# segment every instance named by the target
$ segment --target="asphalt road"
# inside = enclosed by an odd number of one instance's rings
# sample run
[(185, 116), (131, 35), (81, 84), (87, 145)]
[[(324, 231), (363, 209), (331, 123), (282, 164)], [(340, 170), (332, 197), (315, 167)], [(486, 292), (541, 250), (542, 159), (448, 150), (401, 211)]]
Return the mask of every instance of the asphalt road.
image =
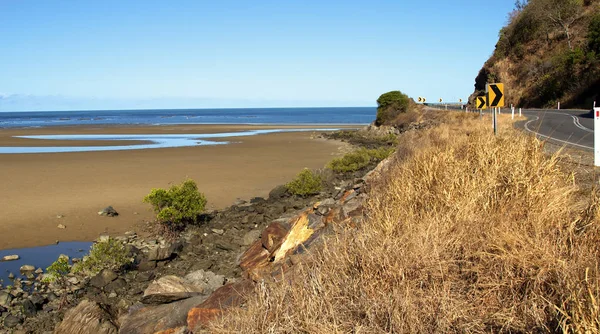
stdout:
[(594, 120), (590, 111), (576, 110), (538, 110), (530, 109), (528, 110), (523, 110), (523, 115), (527, 117), (527, 120), (518, 124), (518, 126), (523, 128), (528, 132), (535, 134), (538, 138), (560, 144), (564, 144), (573, 146), (577, 148), (594, 151)]

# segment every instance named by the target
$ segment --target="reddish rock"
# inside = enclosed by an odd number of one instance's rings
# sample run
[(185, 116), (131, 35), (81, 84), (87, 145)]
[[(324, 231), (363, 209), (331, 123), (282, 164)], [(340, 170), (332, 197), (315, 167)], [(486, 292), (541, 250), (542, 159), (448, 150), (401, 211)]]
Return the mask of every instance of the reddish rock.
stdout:
[(262, 246), (270, 253), (276, 250), (281, 244), (289, 231), (288, 229), (279, 223), (275, 222), (269, 225), (262, 233), (261, 238)]
[(153, 334), (184, 334), (188, 333), (187, 327), (183, 326), (183, 327), (172, 328), (165, 330), (156, 332)]
[(251, 274), (254, 269), (260, 267), (267, 265), (269, 257), (269, 253), (263, 246), (261, 240), (257, 240), (249, 249), (244, 252), (240, 258), (240, 262), (239, 264), (241, 268), (249, 278), (252, 276)]
[(193, 308), (188, 312), (187, 321), (188, 328), (193, 331), (201, 327), (207, 326), (209, 322), (222, 314), (228, 308), (240, 306), (246, 299), (248, 294), (254, 292), (254, 283), (250, 280), (246, 279), (235, 283), (226, 285), (218, 289), (207, 299), (202, 303)]
[(340, 203), (343, 203), (355, 197), (356, 195), (356, 194), (355, 190), (351, 189), (351, 190), (346, 191), (342, 197), (339, 199)]

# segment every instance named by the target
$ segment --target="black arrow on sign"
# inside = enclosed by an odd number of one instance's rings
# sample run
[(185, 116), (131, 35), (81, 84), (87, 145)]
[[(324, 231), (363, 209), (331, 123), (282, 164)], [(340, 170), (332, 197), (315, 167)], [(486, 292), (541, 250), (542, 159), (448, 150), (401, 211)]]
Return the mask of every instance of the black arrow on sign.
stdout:
[(478, 97), (477, 99), (479, 103), (477, 106), (478, 109), (480, 109), (484, 107), (485, 105), (485, 99), (482, 97)]
[(494, 91), (495, 95), (495, 98), (491, 104), (491, 106), (497, 106), (500, 102), (503, 96), (503, 94), (500, 90), (496, 85), (490, 85), (490, 88)]

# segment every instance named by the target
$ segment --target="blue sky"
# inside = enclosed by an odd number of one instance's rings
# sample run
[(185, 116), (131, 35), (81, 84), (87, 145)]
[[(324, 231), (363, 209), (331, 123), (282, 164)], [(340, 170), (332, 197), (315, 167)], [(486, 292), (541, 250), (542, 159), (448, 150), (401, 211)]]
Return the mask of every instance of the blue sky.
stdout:
[(310, 1), (227, 1), (171, 1), (135, 0), (122, 1), (0, 0), (0, 111), (136, 108), (181, 108), (307, 106), (371, 106), (382, 92), (399, 89), (413, 97), (424, 96), (430, 101), (466, 99), (473, 90), (474, 78), (493, 50), (498, 34), (514, 4), (512, 0), (484, 1)]

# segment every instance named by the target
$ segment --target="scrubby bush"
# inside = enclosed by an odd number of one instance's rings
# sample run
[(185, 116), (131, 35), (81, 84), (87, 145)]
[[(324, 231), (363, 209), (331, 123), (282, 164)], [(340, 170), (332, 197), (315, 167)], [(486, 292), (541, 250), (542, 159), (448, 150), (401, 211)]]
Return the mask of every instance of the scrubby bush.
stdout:
[(73, 273), (79, 273), (92, 276), (97, 274), (104, 269), (108, 269), (117, 271), (122, 269), (125, 266), (133, 262), (133, 259), (130, 255), (126, 246), (118, 240), (110, 238), (108, 241), (95, 243), (91, 248), (89, 255), (83, 258), (81, 262), (76, 263), (73, 267)]
[(368, 166), (372, 163), (376, 163), (385, 159), (394, 151), (394, 148), (389, 148), (383, 147), (376, 149), (368, 149), (362, 148), (347, 154), (340, 158), (337, 158), (331, 161), (326, 167), (338, 173), (346, 173), (360, 170)]
[(59, 258), (48, 267), (46, 269), (47, 274), (44, 278), (44, 282), (55, 282), (62, 278), (70, 272), (71, 268), (68, 258), (64, 256), (60, 256)]
[(587, 38), (588, 40), (588, 48), (592, 51), (599, 55), (600, 55), (600, 14), (596, 14), (592, 19), (589, 25)]
[(410, 98), (406, 95), (399, 91), (391, 91), (381, 95), (377, 101), (378, 106), (377, 111), (377, 117), (375, 123), (378, 126), (390, 123), (390, 122), (394, 121), (399, 114), (408, 111), (410, 104)]
[(204, 210), (207, 202), (205, 195), (199, 192), (196, 183), (192, 180), (186, 180), (180, 185), (174, 185), (168, 190), (158, 188), (153, 190), (144, 198), (144, 202), (150, 203), (157, 214), (157, 220), (172, 230), (178, 230), (182, 229), (189, 223), (195, 223)]
[(286, 184), (286, 187), (291, 194), (303, 197), (312, 195), (317, 194), (321, 191), (322, 187), (322, 178), (316, 173), (308, 169), (305, 169), (297, 175), (295, 179), (290, 182)]

